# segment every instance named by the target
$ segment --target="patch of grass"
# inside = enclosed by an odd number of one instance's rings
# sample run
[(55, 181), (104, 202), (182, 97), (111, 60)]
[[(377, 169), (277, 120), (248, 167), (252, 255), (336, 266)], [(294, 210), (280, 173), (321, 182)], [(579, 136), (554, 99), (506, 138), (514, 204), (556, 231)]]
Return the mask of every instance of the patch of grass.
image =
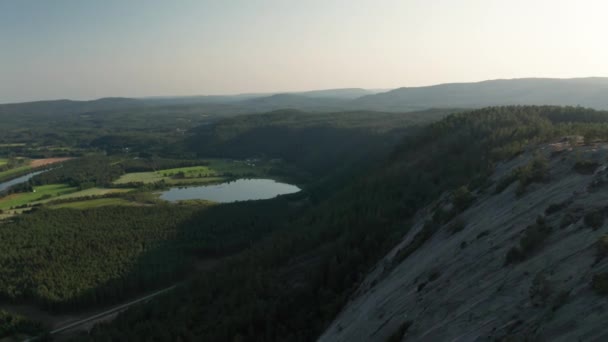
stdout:
[(531, 302), (536, 306), (544, 306), (547, 302), (553, 291), (551, 284), (547, 278), (541, 273), (538, 273), (533, 280), (531, 285), (529, 289), (529, 294)]
[(497, 183), (495, 189), (494, 193), (497, 194), (501, 193), (503, 191), (510, 185), (518, 179), (518, 170), (520, 169), (516, 169), (500, 179)]
[(466, 226), (465, 220), (460, 217), (459, 217), (457, 218), (456, 218), (448, 225), (447, 230), (450, 234), (454, 234), (459, 232), (463, 230)]
[(604, 210), (602, 209), (597, 208), (590, 211), (590, 212), (586, 213), (583, 220), (584, 220), (585, 225), (592, 228), (592, 229), (596, 230), (602, 226), (604, 222)]
[(563, 290), (558, 293), (557, 294), (553, 300), (551, 310), (554, 312), (561, 308), (563, 306), (568, 302), (570, 295), (570, 291), (566, 290)]
[(545, 211), (545, 215), (550, 215), (560, 211), (567, 207), (570, 203), (568, 200), (560, 203), (554, 203), (550, 205), (549, 206)]
[(24, 165), (20, 166), (3, 171), (0, 172), (0, 181), (3, 181), (20, 176), (26, 173), (31, 170), (32, 170), (32, 167), (28, 165)]
[(600, 273), (596, 274), (593, 276), (591, 285), (593, 290), (598, 294), (603, 295), (608, 295), (608, 273), (604, 272), (605, 273)]
[(5, 165), (8, 163), (8, 159), (4, 158), (0, 158), (0, 166)]
[(268, 174), (270, 167), (268, 163), (262, 162), (238, 161), (219, 159), (210, 159), (207, 165), (193, 166), (159, 170), (157, 171), (126, 173), (113, 183), (118, 184), (141, 183), (146, 184), (157, 183), (163, 181), (167, 184), (171, 185), (176, 184), (200, 184), (216, 182), (220, 182), (226, 179), (226, 177), (247, 177), (262, 176)]
[(551, 233), (551, 227), (547, 225), (542, 217), (538, 217), (535, 224), (528, 226), (524, 232), (523, 236), (520, 240), (519, 245), (511, 248), (506, 255), (505, 265), (522, 261), (537, 250)]
[(484, 237), (489, 235), (490, 231), (489, 230), (485, 230), (481, 232), (476, 236), (476, 239), (480, 239)]
[(429, 274), (428, 278), (428, 282), (432, 282), (436, 280), (440, 277), (440, 272), (436, 270)]
[(45, 185), (34, 187), (35, 192), (19, 193), (11, 194), (0, 199), (0, 209), (8, 209), (12, 207), (17, 207), (27, 205), (37, 201), (41, 201), (76, 191), (78, 189), (65, 184), (48, 184), (50, 185)]
[(0, 339), (2, 339), (13, 336), (19, 334), (25, 334), (30, 336), (34, 336), (39, 334), (43, 332), (42, 326), (40, 322), (32, 321), (20, 315), (13, 314), (3, 310), (0, 310)]
[(157, 171), (155, 173), (163, 176), (164, 177), (173, 177), (180, 176), (184, 178), (197, 178), (217, 175), (217, 171), (213, 170), (208, 166), (191, 166), (189, 167), (185, 167), (169, 169)]
[(413, 323), (412, 321), (408, 320), (402, 323), (401, 323), (399, 327), (396, 331), (391, 334), (387, 340), (387, 342), (401, 342), (404, 336), (407, 332), (410, 327)]
[(462, 186), (453, 192), (453, 210), (458, 211), (456, 212), (461, 212), (467, 209), (471, 205), (475, 198), (466, 186)]
[(584, 160), (582, 161), (577, 161), (573, 167), (574, 170), (579, 173), (584, 175), (588, 175), (593, 174), (598, 167), (599, 167), (599, 163), (596, 162), (591, 160)]
[(123, 175), (113, 183), (116, 184), (142, 183), (146, 184), (153, 183), (162, 181), (165, 177), (155, 172), (136, 172), (132, 173), (128, 173)]
[(581, 213), (574, 211), (572, 212), (568, 212), (564, 215), (560, 221), (560, 228), (564, 228), (572, 224), (577, 222), (581, 217)]
[(596, 258), (595, 263), (597, 263), (603, 259), (607, 256), (608, 256), (608, 234), (601, 236), (598, 240), (596, 244)]
[(495, 189), (495, 193), (500, 193), (516, 180), (519, 180), (518, 186), (516, 190), (516, 195), (520, 196), (524, 194), (528, 185), (539, 182), (545, 181), (549, 175), (549, 169), (548, 160), (540, 154), (535, 156), (531, 162), (524, 166), (518, 168), (514, 170), (500, 180), (498, 182)]
[(55, 209), (63, 208), (80, 209), (86, 209), (107, 206), (124, 206), (135, 205), (134, 203), (124, 199), (120, 198), (100, 198), (98, 199), (70, 202), (53, 205), (50, 206), (50, 208)]

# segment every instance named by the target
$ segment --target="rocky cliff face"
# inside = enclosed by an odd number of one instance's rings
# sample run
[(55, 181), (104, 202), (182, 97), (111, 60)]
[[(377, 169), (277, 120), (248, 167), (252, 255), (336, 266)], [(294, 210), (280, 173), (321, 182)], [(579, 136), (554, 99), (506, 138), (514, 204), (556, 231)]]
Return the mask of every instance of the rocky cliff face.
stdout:
[[(608, 240), (601, 240), (608, 232), (608, 224), (604, 224), (604, 216), (608, 214), (608, 144), (574, 146), (576, 138), (556, 144), (540, 146), (498, 166), (489, 186), (475, 193), (475, 199), (467, 209), (446, 221), (432, 225), (438, 210), (452, 206), (451, 195), (446, 195), (436, 203), (419, 212), (409, 233), (369, 274), (349, 303), (318, 341), (521, 341), (525, 340), (542, 341), (608, 341), (608, 275)], [(539, 157), (545, 161), (544, 175), (526, 178), (521, 171), (527, 168)]]

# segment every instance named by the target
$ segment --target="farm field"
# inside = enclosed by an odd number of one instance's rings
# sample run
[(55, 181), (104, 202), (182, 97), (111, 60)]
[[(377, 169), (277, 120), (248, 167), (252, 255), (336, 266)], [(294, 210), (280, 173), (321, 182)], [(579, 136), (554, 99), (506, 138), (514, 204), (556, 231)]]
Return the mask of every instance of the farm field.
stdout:
[(0, 158), (0, 166), (5, 165), (8, 161), (8, 159), (4, 158)]
[(217, 159), (208, 160), (209, 165), (194, 166), (168, 169), (148, 172), (141, 172), (127, 173), (114, 182), (114, 184), (142, 183), (147, 184), (155, 183), (163, 181), (169, 185), (184, 184), (195, 184), (218, 182), (225, 180), (224, 175), (242, 176), (261, 175), (267, 172), (269, 168), (266, 164), (256, 165), (252, 162)]
[(116, 184), (140, 183), (148, 184), (159, 182), (168, 177), (164, 177), (156, 172), (136, 172), (132, 173), (128, 173), (123, 175), (113, 183)]
[(25, 165), (14, 168), (13, 168), (3, 171), (0, 172), (0, 181), (5, 181), (22, 175), (32, 169), (33, 168), (29, 165)]
[(47, 203), (51, 201), (66, 200), (76, 199), (84, 197), (102, 196), (109, 194), (119, 194), (128, 192), (133, 190), (131, 189), (124, 189), (102, 188), (91, 188), (89, 189), (81, 190), (62, 194), (58, 196), (45, 199), (41, 200), (36, 200), (30, 203), (31, 205), (42, 204)]
[(19, 193), (9, 195), (0, 199), (0, 209), (5, 210), (10, 208), (27, 204), (33, 202), (51, 198), (76, 191), (77, 189), (64, 184), (50, 184), (48, 185), (38, 186), (34, 188), (35, 192)]

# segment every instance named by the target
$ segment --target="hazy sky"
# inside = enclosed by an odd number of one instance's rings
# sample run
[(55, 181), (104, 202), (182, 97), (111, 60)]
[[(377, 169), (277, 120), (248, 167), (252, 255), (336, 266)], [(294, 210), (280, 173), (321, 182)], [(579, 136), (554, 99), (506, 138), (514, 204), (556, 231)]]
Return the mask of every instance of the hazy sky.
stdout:
[(55, 98), (85, 99), (112, 96), (180, 95), (286, 91), (347, 87), (388, 88), (503, 78), (608, 76), (608, 1), (526, 0), (305, 0), (219, 0), (215, 1), (193, 0), (140, 1), (124, 0), (0, 0), (0, 103)]

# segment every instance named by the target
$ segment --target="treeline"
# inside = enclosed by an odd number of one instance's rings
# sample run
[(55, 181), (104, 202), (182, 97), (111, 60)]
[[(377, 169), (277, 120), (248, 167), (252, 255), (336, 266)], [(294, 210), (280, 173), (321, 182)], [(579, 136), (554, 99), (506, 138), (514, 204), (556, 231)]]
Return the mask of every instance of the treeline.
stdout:
[(156, 171), (164, 169), (178, 168), (182, 167), (197, 166), (209, 165), (208, 161), (196, 160), (190, 160), (147, 157), (140, 157), (138, 158), (134, 158), (122, 159), (119, 163), (124, 173), (139, 172), (145, 172)]
[(30, 182), (33, 185), (38, 185), (60, 183), (68, 184), (73, 187), (84, 189), (96, 186), (108, 186), (117, 178), (124, 173), (121, 167), (115, 162), (104, 156), (88, 156), (81, 158), (67, 161), (56, 167), (48, 171), (33, 177)]
[(109, 157), (101, 155), (93, 155), (67, 161), (56, 167), (48, 171), (33, 177), (27, 186), (60, 183), (64, 183), (82, 189), (98, 186), (108, 187), (112, 186), (112, 182), (125, 173), (134, 172), (138, 172), (155, 171), (160, 169), (202, 165), (207, 163), (203, 161), (193, 160), (169, 159), (155, 157), (145, 158), (135, 158), (127, 156), (117, 156)]
[(22, 158), (18, 158), (10, 157), (12, 158), (7, 158), (6, 163), (0, 165), (0, 172), (8, 170), (14, 168), (27, 165), (29, 161), (28, 159)]
[(407, 221), (419, 209), (432, 201), (443, 192), (466, 186), (470, 189), (482, 189), (489, 185), (488, 178), (497, 162), (521, 153), (530, 144), (544, 142), (563, 135), (581, 134), (588, 138), (608, 138), (608, 113), (579, 108), (543, 107), (496, 107), (451, 116), (425, 129), (415, 137), (407, 137), (391, 156), (374, 171), (362, 177), (343, 190), (306, 212), (295, 221), (283, 222), (284, 227), (237, 258), (218, 267), (214, 273), (201, 275), (187, 287), (146, 305), (131, 309), (111, 323), (97, 326), (88, 337), (97, 340), (123, 339), (140, 341), (156, 339), (191, 341), (314, 341), (339, 311), (364, 275), (388, 249), (395, 245), (408, 227)]
[(0, 309), (0, 340), (17, 334), (25, 334), (31, 336), (35, 336), (43, 332), (43, 329), (41, 323), (30, 320), (20, 315), (14, 314)]

